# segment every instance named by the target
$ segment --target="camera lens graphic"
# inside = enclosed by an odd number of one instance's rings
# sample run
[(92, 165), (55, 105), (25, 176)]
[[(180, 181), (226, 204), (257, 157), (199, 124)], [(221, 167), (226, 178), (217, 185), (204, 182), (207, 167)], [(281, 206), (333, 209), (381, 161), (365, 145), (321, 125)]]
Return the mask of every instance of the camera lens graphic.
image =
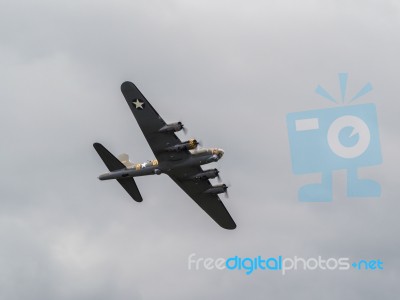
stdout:
[[(371, 135), (368, 127), (363, 120), (355, 116), (351, 116), (347, 115), (336, 119), (331, 125), (328, 130), (328, 142), (329, 146), (333, 152), (338, 156), (345, 158), (355, 158), (359, 156), (365, 152), (368, 148), (369, 144), (371, 140)], [(343, 145), (343, 144), (340, 140), (340, 134), (344, 129), (349, 127), (353, 129), (351, 133), (348, 137), (350, 139), (356, 135), (359, 134), (358, 141), (354, 145), (350, 146)]]
[[(346, 115), (336, 119), (330, 126), (328, 130), (327, 138), (330, 149), (337, 155), (340, 157), (348, 159), (355, 158), (363, 154), (367, 149), (370, 143), (371, 136), (370, 135), (370, 131), (367, 125), (363, 120), (358, 117), (350, 115)], [(349, 140), (358, 134), (359, 136), (357, 141), (354, 145), (350, 146), (343, 145), (343, 144), (340, 140), (340, 135), (344, 128), (352, 128), (352, 133), (348, 136)]]

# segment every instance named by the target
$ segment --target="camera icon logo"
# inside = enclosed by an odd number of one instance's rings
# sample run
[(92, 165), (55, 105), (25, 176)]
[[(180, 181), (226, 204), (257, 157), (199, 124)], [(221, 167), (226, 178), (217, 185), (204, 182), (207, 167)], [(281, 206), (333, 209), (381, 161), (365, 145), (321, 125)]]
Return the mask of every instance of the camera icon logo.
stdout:
[[(322, 177), (321, 183), (309, 184), (299, 188), (299, 200), (315, 202), (332, 201), (332, 171), (342, 169), (347, 169), (347, 196), (352, 197), (379, 197), (381, 192), (380, 184), (372, 180), (358, 179), (357, 168), (376, 165), (382, 163), (376, 108), (373, 103), (350, 105), (325, 109), (312, 110), (301, 112), (289, 113), (286, 120), (287, 124), (293, 173), (298, 175), (302, 174), (321, 173)], [(347, 74), (338, 74), (341, 81), (342, 95), (344, 99)], [(322, 87), (318, 86), (317, 93), (332, 101), (336, 102)], [(353, 99), (357, 98), (371, 90), (371, 85), (367, 84)]]

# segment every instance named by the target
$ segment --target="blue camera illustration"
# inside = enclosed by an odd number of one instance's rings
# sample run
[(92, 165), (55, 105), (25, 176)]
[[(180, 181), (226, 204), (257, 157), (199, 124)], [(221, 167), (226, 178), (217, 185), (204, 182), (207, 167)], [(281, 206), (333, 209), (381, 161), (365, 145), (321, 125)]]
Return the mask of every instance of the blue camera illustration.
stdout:
[(347, 169), (347, 193), (349, 197), (379, 197), (381, 192), (380, 185), (375, 181), (357, 178), (357, 168), (380, 164), (382, 162), (376, 108), (374, 104), (359, 104), (357, 105), (349, 105), (325, 109), (312, 110), (301, 112), (289, 113), (286, 120), (287, 124), (293, 173), (297, 174), (322, 173), (321, 183), (309, 184), (299, 189), (299, 201), (332, 201), (332, 170)]

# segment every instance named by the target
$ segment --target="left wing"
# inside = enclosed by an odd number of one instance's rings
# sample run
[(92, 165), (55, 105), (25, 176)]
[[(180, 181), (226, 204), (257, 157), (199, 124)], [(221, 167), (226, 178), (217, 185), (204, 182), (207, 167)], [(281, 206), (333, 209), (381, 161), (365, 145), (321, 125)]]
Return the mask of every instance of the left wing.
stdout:
[(237, 226), (217, 194), (213, 194), (203, 193), (208, 189), (212, 187), (212, 186), (209, 180), (193, 180), (189, 178), (203, 171), (200, 166), (187, 167), (173, 170), (167, 174), (175, 181), (175, 183), (179, 186), (220, 226), (226, 229), (235, 229)]
[(166, 125), (165, 121), (162, 118), (133, 83), (129, 82), (124, 82), (121, 86), (121, 90), (148, 143), (154, 154), (159, 162), (164, 161), (174, 161), (184, 159), (190, 156), (190, 152), (188, 150), (184, 150), (177, 152), (168, 152), (164, 149), (181, 143), (180, 139), (176, 136), (174, 132), (158, 132), (162, 127)]

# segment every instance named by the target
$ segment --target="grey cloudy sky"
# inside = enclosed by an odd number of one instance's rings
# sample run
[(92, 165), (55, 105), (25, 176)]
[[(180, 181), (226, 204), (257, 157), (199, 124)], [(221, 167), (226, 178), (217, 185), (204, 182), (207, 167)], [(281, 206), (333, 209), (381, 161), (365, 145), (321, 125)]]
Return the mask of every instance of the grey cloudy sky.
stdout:
[[(399, 190), (398, 186), (399, 100), (400, 6), (397, 1), (311, 1), (43, 1), (18, 1), (0, 0), (0, 100), (1, 164), (0, 199), (0, 299), (293, 299), (394, 299), (399, 293)], [(360, 170), (360, 175), (380, 181), (383, 195), (378, 199), (348, 199), (345, 195), (345, 171), (334, 172), (334, 201), (330, 203), (302, 203), (297, 200), (297, 190), (301, 185), (318, 180), (318, 175), (292, 175), (285, 117), (287, 113), (335, 106), (313, 92), (319, 83), (336, 96), (339, 91), (337, 74), (341, 72), (349, 72), (348, 91), (353, 94), (368, 81), (375, 87), (360, 103), (375, 102), (378, 114), (384, 164)], [(230, 199), (224, 201), (239, 227), (233, 231), (222, 230), (205, 214), (166, 176), (154, 176), (136, 180), (145, 200), (140, 204), (133, 202), (116, 182), (99, 182), (96, 177), (106, 169), (92, 147), (93, 141), (103, 142), (115, 155), (126, 151), (135, 162), (151, 159), (152, 154), (120, 92), (120, 84), (126, 80), (134, 82), (167, 121), (183, 120), (193, 136), (202, 140), (205, 146), (217, 146), (225, 149), (225, 156), (217, 165), (224, 179), (231, 183)], [(313, 256), (382, 259), (386, 268), (380, 272), (303, 271), (283, 275), (273, 272), (256, 272), (250, 276), (238, 271), (188, 271), (186, 262), (191, 252), (203, 257), (256, 256)]]

